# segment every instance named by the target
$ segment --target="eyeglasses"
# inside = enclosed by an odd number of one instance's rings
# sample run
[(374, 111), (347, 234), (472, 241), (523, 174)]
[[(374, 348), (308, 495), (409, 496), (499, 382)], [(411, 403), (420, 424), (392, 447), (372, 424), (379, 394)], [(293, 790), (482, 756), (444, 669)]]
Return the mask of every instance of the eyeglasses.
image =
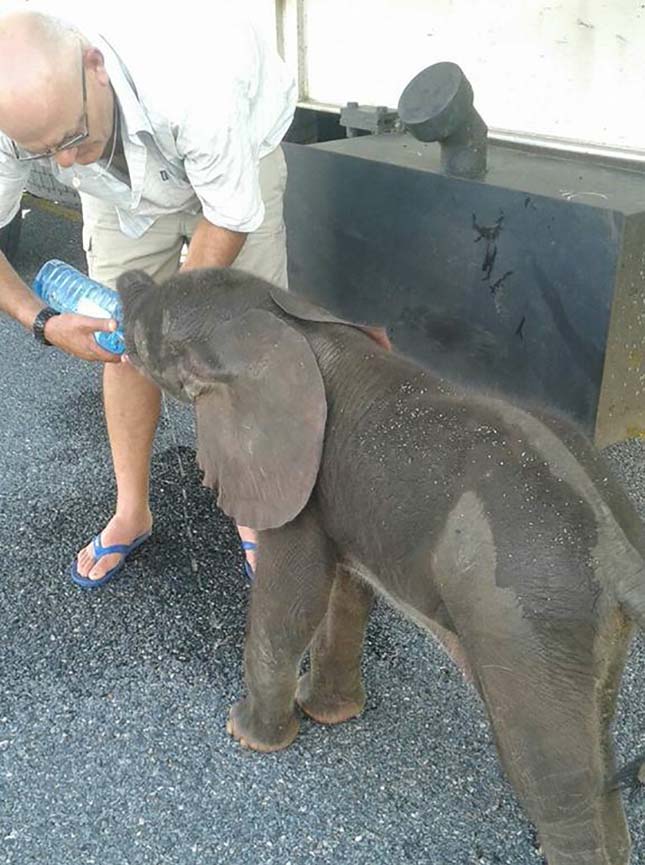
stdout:
[(54, 155), (62, 151), (74, 148), (89, 137), (88, 121), (87, 114), (86, 81), (83, 58), (83, 49), (81, 45), (81, 55), (82, 99), (83, 130), (62, 141), (57, 145), (41, 152), (33, 153), (20, 147), (12, 140), (11, 142), (15, 158), (20, 161), (27, 161), (52, 157)]

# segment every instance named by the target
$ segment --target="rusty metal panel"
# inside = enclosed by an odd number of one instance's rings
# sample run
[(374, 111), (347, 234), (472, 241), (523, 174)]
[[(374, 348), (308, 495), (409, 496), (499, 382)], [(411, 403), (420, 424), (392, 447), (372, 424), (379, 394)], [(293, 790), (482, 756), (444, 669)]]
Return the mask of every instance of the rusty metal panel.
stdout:
[(626, 223), (616, 281), (605, 355), (605, 363), (598, 408), (595, 435), (597, 443), (602, 446), (628, 438), (645, 437), (645, 214), (629, 217)]

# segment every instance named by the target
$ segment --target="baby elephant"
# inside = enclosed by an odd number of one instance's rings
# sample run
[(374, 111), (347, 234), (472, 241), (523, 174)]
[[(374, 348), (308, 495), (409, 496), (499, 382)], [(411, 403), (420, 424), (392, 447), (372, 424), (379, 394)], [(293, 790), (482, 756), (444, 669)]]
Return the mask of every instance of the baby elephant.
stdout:
[[(259, 557), (250, 606), (245, 653), (247, 696), (230, 710), (229, 732), (247, 747), (268, 752), (288, 746), (299, 731), (295, 703), (318, 722), (337, 723), (361, 713), (365, 698), (360, 672), (363, 637), (375, 590), (442, 640), (463, 663), (485, 703), (503, 765), (538, 832), (550, 865), (623, 865), (629, 861), (630, 841), (619, 793), (615, 786), (613, 749), (609, 731), (633, 623), (645, 624), (645, 531), (599, 453), (568, 421), (539, 412), (528, 412), (494, 396), (464, 390), (388, 349), (384, 337), (366, 327), (345, 322), (304, 300), (233, 268), (181, 273), (158, 288), (145, 274), (130, 271), (119, 279), (129, 359), (172, 395), (195, 402), (200, 463), (208, 486), (218, 489), (218, 505), (239, 523), (259, 529)], [(299, 661), (309, 648), (311, 671), (298, 681)]]

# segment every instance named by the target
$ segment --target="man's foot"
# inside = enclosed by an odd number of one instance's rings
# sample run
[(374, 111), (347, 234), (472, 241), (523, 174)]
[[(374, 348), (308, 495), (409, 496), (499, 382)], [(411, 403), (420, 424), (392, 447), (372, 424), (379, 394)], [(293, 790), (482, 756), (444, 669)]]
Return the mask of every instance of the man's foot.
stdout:
[(245, 556), (245, 570), (247, 577), (251, 580), (253, 580), (255, 575), (255, 570), (257, 543), (250, 541), (242, 541), (242, 546)]
[[(129, 520), (115, 515), (108, 523), (101, 533), (101, 542), (103, 547), (123, 544), (128, 545), (132, 543), (134, 539), (150, 531), (152, 526), (152, 517), (149, 513), (138, 520)], [(80, 576), (95, 580), (99, 580), (109, 571), (118, 564), (122, 557), (117, 553), (106, 555), (95, 561), (92, 540), (88, 545), (80, 551), (77, 557), (77, 569)]]
[(252, 579), (256, 570), (257, 560), (257, 546), (258, 536), (256, 532), (248, 527), (238, 525), (237, 528), (242, 544), (246, 561), (245, 568), (248, 577)]

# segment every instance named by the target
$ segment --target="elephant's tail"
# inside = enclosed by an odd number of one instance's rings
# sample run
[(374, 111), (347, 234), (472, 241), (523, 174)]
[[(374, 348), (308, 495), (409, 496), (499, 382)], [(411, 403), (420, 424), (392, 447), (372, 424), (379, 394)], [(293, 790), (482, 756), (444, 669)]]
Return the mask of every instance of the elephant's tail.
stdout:
[(636, 795), (645, 792), (645, 751), (643, 753), (628, 763), (615, 774), (608, 785), (609, 792), (620, 788), (628, 790), (630, 799)]
[(619, 589), (619, 601), (631, 620), (636, 624), (645, 632), (645, 564), (643, 564), (636, 576), (629, 581), (629, 586), (621, 586)]
[[(645, 564), (643, 564), (634, 577), (629, 581), (627, 585), (623, 584), (619, 589), (619, 601), (632, 620), (645, 632)], [(645, 791), (645, 752), (643, 752), (618, 771), (611, 780), (609, 784), (609, 790), (622, 789), (628, 789), (630, 798)]]

